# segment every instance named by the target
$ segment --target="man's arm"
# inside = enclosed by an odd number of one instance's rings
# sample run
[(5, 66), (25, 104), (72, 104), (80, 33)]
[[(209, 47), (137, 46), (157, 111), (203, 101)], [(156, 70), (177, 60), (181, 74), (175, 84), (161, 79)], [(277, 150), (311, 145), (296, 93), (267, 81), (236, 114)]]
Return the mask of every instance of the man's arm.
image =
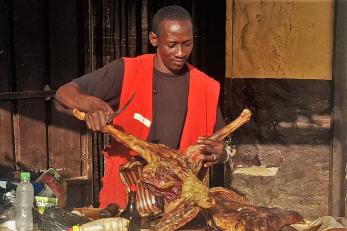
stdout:
[(124, 74), (124, 63), (122, 59), (118, 59), (93, 72), (73, 80), (69, 83), (62, 86), (58, 89), (55, 96), (58, 102), (68, 108), (72, 109), (76, 108), (86, 113), (86, 121), (88, 128), (94, 131), (102, 131), (106, 124), (106, 119), (109, 114), (113, 112), (109, 104), (115, 105), (117, 100), (119, 100)]
[(94, 131), (102, 131), (106, 124), (106, 120), (108, 115), (114, 111), (111, 108), (107, 103), (100, 99), (96, 97), (82, 93), (78, 85), (73, 82), (64, 85), (59, 88), (56, 93), (55, 97), (57, 101), (66, 107), (72, 109), (78, 109), (87, 113), (85, 118), (88, 128)]

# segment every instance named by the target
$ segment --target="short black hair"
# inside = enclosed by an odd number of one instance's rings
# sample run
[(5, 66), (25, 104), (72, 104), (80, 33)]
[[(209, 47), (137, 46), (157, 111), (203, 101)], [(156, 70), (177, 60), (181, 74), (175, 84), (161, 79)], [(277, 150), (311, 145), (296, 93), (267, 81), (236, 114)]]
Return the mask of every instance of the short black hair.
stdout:
[(180, 6), (176, 5), (172, 5), (170, 6), (166, 6), (158, 10), (154, 15), (152, 19), (152, 22), (151, 31), (158, 35), (159, 35), (159, 33), (160, 23), (165, 20), (187, 20), (191, 22), (192, 22), (192, 19), (190, 14), (187, 10)]

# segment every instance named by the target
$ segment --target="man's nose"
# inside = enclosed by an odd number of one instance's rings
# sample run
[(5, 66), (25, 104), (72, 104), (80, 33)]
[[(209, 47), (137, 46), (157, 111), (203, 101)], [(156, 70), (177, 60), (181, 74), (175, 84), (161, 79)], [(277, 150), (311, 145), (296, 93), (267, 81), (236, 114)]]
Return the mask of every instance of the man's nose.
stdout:
[(178, 45), (177, 48), (176, 56), (178, 57), (182, 57), (182, 58), (186, 56), (186, 53), (184, 48), (183, 45)]

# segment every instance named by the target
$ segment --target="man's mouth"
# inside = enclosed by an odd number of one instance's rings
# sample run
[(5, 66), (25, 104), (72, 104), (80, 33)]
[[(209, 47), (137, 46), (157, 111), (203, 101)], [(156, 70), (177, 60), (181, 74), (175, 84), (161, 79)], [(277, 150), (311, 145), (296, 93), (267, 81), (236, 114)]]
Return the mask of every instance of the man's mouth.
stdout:
[(173, 60), (173, 63), (177, 65), (181, 65), (185, 63), (185, 60)]

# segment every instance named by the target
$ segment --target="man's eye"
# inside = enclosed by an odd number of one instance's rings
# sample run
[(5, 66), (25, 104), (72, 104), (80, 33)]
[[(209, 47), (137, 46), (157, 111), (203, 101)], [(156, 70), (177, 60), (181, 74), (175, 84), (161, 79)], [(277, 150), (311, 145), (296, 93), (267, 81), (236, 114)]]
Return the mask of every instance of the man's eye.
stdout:
[(169, 44), (168, 47), (170, 48), (174, 48), (175, 46), (175, 44)]

